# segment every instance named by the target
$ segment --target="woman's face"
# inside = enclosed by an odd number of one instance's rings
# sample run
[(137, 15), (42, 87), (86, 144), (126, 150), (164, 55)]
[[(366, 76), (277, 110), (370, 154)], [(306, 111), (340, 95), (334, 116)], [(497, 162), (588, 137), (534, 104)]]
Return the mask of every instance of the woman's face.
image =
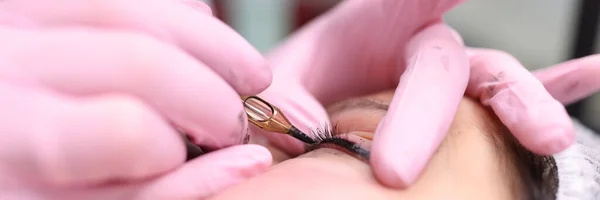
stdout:
[[(265, 173), (231, 188), (214, 197), (213, 199), (239, 199), (284, 200), (300, 199), (305, 200), (328, 199), (360, 200), (369, 199), (446, 199), (517, 199), (510, 194), (517, 194), (513, 183), (516, 178), (513, 167), (506, 163), (505, 153), (489, 139), (489, 134), (497, 134), (497, 121), (473, 100), (463, 99), (448, 135), (415, 185), (405, 190), (397, 190), (384, 187), (376, 181), (367, 162), (357, 158), (357, 156), (334, 145), (325, 145), (297, 157), (290, 158), (274, 147), (265, 144), (274, 154), (274, 166)], [(370, 139), (379, 122), (385, 114), (387, 106), (391, 100), (393, 92), (386, 92), (348, 100), (328, 106), (331, 122), (337, 125), (337, 132), (346, 134), (345, 138), (358, 143), (366, 149), (370, 148)], [(399, 154), (398, 159), (403, 159)]]

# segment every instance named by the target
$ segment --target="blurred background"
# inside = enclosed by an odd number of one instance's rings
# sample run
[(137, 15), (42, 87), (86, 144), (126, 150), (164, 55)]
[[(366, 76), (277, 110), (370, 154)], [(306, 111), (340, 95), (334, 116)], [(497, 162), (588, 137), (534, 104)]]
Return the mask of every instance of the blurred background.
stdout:
[[(457, 7), (445, 16), (445, 21), (459, 31), (468, 46), (492, 48), (509, 52), (522, 62), (528, 69), (532, 70), (555, 64), (569, 59), (581, 57), (600, 52), (600, 46), (597, 41), (600, 0), (530, 0), (526, 1), (518, 0), (470, 0)], [(331, 8), (342, 0), (202, 0), (211, 6), (216, 16), (229, 24), (261, 51), (266, 52), (276, 45), (290, 33), (315, 17)], [(569, 113), (597, 131), (600, 131), (600, 93), (568, 107)]]

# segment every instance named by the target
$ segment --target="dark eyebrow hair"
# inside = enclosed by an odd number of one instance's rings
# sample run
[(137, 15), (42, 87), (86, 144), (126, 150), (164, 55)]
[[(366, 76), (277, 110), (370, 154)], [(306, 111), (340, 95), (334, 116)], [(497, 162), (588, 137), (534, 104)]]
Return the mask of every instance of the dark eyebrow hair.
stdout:
[(487, 117), (491, 120), (496, 120), (498, 124), (492, 124), (486, 123), (483, 127), (479, 127), (481, 131), (486, 132), (486, 137), (495, 147), (498, 152), (506, 152), (507, 154), (505, 165), (513, 165), (516, 169), (515, 179), (516, 183), (513, 183), (513, 189), (523, 191), (519, 199), (528, 200), (555, 200), (558, 189), (559, 182), (558, 177), (558, 170), (556, 162), (552, 156), (546, 156), (538, 155), (530, 151), (523, 147), (507, 128), (499, 122), (499, 119), (495, 116), (488, 110)]
[(375, 99), (373, 98), (353, 98), (355, 99), (350, 99), (334, 105), (328, 109), (329, 114), (333, 114), (338, 113), (346, 110), (357, 109), (363, 109), (374, 110), (387, 111), (389, 107), (389, 104), (384, 101)]

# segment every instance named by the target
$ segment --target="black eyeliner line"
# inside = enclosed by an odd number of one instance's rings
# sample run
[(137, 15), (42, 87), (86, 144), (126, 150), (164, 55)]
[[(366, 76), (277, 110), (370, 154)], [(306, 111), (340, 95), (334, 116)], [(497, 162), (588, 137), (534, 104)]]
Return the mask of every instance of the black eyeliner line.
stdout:
[(322, 140), (320, 144), (328, 143), (338, 145), (338, 146), (357, 154), (358, 155), (368, 160), (369, 160), (370, 156), (370, 151), (366, 150), (356, 143), (347, 140), (339, 137), (333, 137), (331, 138), (326, 138)]
[(315, 137), (310, 137), (299, 130), (295, 127), (292, 126), (288, 132), (288, 134), (299, 140), (303, 141), (306, 145), (305, 146), (305, 151), (308, 152), (314, 150), (318, 148), (323, 144), (331, 144), (344, 149), (360, 159), (368, 161), (370, 158), (370, 151), (361, 147), (361, 146), (354, 142), (348, 140), (342, 136), (337, 134), (338, 123), (336, 123), (335, 126), (327, 125), (314, 129), (311, 131)]
[(293, 126), (288, 130), (287, 134), (288, 134), (297, 139), (307, 144), (316, 144), (317, 142), (317, 141), (307, 135), (295, 127)]
[(368, 160), (370, 159), (370, 151), (363, 148), (361, 146), (354, 142), (347, 140), (343, 135), (339, 135), (338, 128), (339, 122), (334, 125), (335, 126), (327, 125), (321, 126), (316, 128), (312, 130), (314, 136), (313, 140), (316, 140), (316, 143), (312, 145), (307, 145), (305, 149), (307, 152), (319, 148), (321, 144), (331, 144), (337, 146), (346, 150), (354, 154), (360, 158)]
[(368, 161), (370, 158), (370, 151), (363, 148), (359, 145), (353, 142), (352, 142), (340, 137), (333, 137), (329, 138), (322, 138), (322, 140), (318, 143), (314, 145), (307, 146), (307, 150), (310, 151), (317, 149), (320, 145), (325, 144), (332, 144), (345, 149), (357, 155), (362, 158), (366, 159)]

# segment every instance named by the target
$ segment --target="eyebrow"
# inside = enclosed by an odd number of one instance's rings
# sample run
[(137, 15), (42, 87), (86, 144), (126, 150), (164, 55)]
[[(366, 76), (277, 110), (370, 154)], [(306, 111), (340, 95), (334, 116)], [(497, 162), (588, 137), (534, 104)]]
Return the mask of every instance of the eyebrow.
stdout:
[(385, 103), (382, 101), (371, 98), (356, 98), (358, 99), (353, 99), (344, 101), (331, 107), (328, 111), (331, 115), (344, 111), (354, 109), (362, 109), (386, 111), (389, 109), (389, 104)]

